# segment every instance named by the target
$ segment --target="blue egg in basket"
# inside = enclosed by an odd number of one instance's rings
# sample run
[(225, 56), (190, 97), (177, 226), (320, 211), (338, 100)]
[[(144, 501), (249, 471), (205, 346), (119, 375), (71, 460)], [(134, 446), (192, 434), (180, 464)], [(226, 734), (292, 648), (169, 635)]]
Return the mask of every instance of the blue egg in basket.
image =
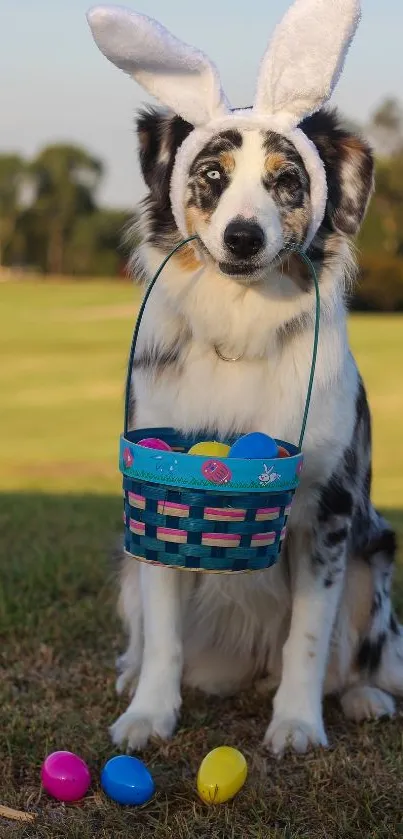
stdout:
[(259, 432), (254, 432), (243, 436), (236, 441), (231, 448), (228, 457), (232, 458), (249, 459), (256, 459), (265, 458), (269, 459), (278, 457), (278, 447), (276, 441), (266, 434)]
[(111, 799), (123, 805), (139, 806), (150, 800), (155, 791), (155, 784), (149, 771), (139, 759), (126, 755), (120, 755), (110, 759), (105, 765), (101, 774), (101, 784), (104, 791)]

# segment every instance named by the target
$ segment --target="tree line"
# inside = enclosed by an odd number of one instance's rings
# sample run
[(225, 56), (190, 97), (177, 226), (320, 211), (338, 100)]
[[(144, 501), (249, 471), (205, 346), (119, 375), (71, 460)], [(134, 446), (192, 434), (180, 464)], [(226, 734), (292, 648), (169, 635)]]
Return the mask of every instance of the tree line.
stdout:
[(373, 115), (366, 132), (374, 148), (376, 161), (375, 180), (375, 192), (372, 198), (362, 230), (357, 242), (360, 268), (360, 274), (352, 305), (356, 310), (383, 311), (403, 311), (403, 109), (396, 99), (386, 99)]
[(125, 257), (121, 242), (122, 231), (131, 216), (127, 211), (102, 208), (97, 203), (96, 194), (104, 172), (103, 162), (77, 145), (59, 144), (46, 146), (32, 162), (16, 154), (0, 154), (0, 268), (6, 266), (52, 275), (91, 276), (114, 276), (124, 271)]
[[(103, 162), (77, 145), (59, 144), (47, 146), (33, 161), (27, 161), (17, 154), (0, 154), (0, 268), (7, 266), (49, 275), (90, 276), (117, 276), (124, 273), (128, 254), (122, 244), (122, 234), (132, 215), (128, 211), (102, 208), (97, 201), (97, 190), (105, 173)], [(357, 243), (360, 266), (360, 273), (352, 307), (361, 310), (403, 311), (403, 110), (395, 99), (386, 99), (376, 111), (363, 131), (374, 147), (376, 158), (376, 189)]]

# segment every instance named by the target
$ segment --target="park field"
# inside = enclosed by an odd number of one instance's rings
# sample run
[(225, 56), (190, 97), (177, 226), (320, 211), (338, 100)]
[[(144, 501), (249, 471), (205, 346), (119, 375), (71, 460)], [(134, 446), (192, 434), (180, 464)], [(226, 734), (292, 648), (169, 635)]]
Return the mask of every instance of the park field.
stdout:
[[(331, 748), (302, 758), (288, 757), (277, 763), (259, 748), (270, 714), (270, 701), (252, 693), (223, 701), (186, 694), (179, 733), (171, 744), (153, 744), (144, 755), (154, 774), (158, 792), (150, 805), (138, 810), (120, 808), (105, 799), (97, 781), (103, 762), (114, 753), (108, 738), (107, 726), (125, 706), (114, 692), (114, 657), (124, 643), (114, 612), (113, 566), (108, 559), (121, 529), (120, 478), (117, 467), (118, 436), (121, 430), (125, 363), (140, 295), (126, 282), (72, 282), (0, 284), (0, 804), (36, 815), (33, 823), (0, 819), (0, 837), (43, 839), (147, 839), (341, 839), (390, 839), (403, 834), (402, 790), (403, 776), (402, 713), (395, 720), (356, 726), (345, 722), (336, 703), (327, 703), (325, 716)], [(374, 424), (374, 499), (403, 535), (403, 401), (402, 376), (403, 316), (353, 316), (350, 322), (351, 341), (368, 389)], [(236, 799), (228, 805), (208, 809), (196, 798), (194, 780), (199, 762), (210, 748), (225, 743), (241, 748), (249, 763), (249, 782)], [(40, 788), (39, 771), (44, 754), (60, 748), (79, 752), (89, 763), (95, 780), (88, 796), (80, 805), (63, 805), (50, 801)], [(395, 587), (396, 601), (403, 616), (403, 557), (401, 553)]]

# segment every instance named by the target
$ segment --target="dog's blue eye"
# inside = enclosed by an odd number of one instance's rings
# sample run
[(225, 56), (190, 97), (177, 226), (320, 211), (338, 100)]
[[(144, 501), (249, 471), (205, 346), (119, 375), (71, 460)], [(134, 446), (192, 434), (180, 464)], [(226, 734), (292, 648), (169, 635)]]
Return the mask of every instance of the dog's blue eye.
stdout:
[(209, 170), (207, 173), (207, 178), (211, 180), (216, 180), (220, 179), (221, 175), (220, 171), (218, 170)]

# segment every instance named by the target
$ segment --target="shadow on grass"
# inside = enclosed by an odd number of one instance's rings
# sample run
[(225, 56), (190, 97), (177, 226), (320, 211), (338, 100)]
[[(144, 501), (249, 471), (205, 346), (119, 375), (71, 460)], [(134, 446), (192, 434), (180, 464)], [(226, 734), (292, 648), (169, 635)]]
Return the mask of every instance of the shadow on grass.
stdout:
[[(0, 753), (4, 756), (0, 778), (0, 801), (12, 807), (33, 810), (39, 815), (34, 827), (5, 824), (5, 836), (62, 839), (125, 839), (129, 836), (160, 839), (221, 839), (225, 836), (256, 839), (356, 837), (391, 837), (401, 823), (401, 781), (403, 766), (399, 721), (366, 725), (360, 728), (345, 722), (336, 703), (327, 704), (326, 719), (332, 749), (325, 754), (321, 750), (305, 759), (291, 756), (279, 763), (265, 754), (259, 746), (271, 714), (270, 699), (251, 692), (226, 700), (186, 694), (179, 731), (171, 745), (152, 744), (144, 756), (153, 771), (158, 794), (145, 809), (118, 808), (99, 794), (99, 774), (103, 763), (113, 752), (106, 728), (125, 707), (126, 700), (115, 696), (113, 658), (121, 643), (114, 607), (113, 566), (110, 560), (122, 530), (120, 497), (86, 495), (6, 494), (0, 496), (0, 604), (1, 626), (0, 659)], [(208, 750), (225, 742), (242, 749), (248, 761), (250, 778), (246, 788), (233, 803), (219, 808), (204, 808), (195, 796), (195, 777), (200, 760)], [(88, 761), (93, 775), (93, 793), (76, 807), (64, 807), (40, 795), (39, 768), (45, 754), (60, 747), (79, 752)], [(402, 534), (403, 514), (398, 511), (389, 511), (389, 518)], [(398, 571), (398, 591), (403, 589), (403, 562)]]
[(111, 594), (114, 569), (112, 558), (122, 534), (122, 504), (120, 496), (28, 494), (0, 494), (0, 631), (13, 634), (17, 638), (28, 641), (34, 637), (54, 642), (58, 639), (63, 644), (69, 640), (71, 645), (82, 637), (88, 645), (93, 627), (106, 629), (103, 606)]

